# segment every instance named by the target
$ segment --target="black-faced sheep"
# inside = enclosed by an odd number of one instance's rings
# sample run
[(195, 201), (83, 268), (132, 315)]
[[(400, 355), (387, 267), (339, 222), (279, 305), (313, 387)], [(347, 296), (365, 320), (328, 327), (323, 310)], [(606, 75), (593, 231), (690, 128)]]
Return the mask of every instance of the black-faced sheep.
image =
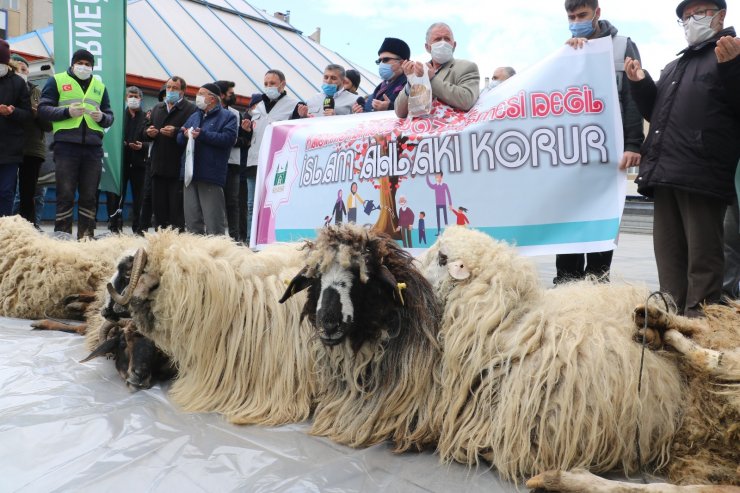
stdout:
[(307, 288), (307, 297), (303, 312), (313, 326), (323, 345), (316, 363), (320, 388), (311, 432), (353, 447), (367, 446), (389, 439), (394, 442), (396, 450), (419, 449), (436, 443), (441, 415), (437, 407), (439, 347), (437, 343), (439, 308), (430, 285), (413, 265), (414, 260), (389, 237), (352, 225), (325, 227), (309, 250), (304, 269), (293, 279), (282, 301)]
[(156, 381), (166, 381), (176, 376), (177, 370), (166, 355), (155, 346), (153, 342), (139, 333), (133, 325), (132, 320), (122, 320), (113, 324), (105, 331), (105, 337), (93, 351), (81, 362), (83, 363), (100, 356), (112, 357), (115, 363), (116, 369), (128, 387), (134, 390), (149, 389)]
[(233, 423), (273, 425), (302, 421), (309, 417), (315, 392), (313, 364), (311, 330), (300, 318), (301, 297), (291, 302), (287, 310), (277, 303), (286, 284), (299, 270), (302, 253), (296, 245), (271, 247), (257, 254), (237, 245), (225, 237), (205, 237), (165, 231), (147, 237), (146, 260), (131, 275), (131, 283), (121, 295), (113, 288), (112, 299), (128, 311), (138, 331), (149, 338), (171, 358), (179, 373), (169, 392), (173, 401), (189, 412), (219, 412)]
[(632, 473), (638, 469), (637, 446), (645, 463), (659, 471), (670, 464), (687, 417), (687, 385), (674, 359), (652, 351), (645, 352), (641, 392), (637, 395), (642, 347), (633, 340), (635, 326), (632, 316), (634, 308), (644, 302), (649, 293), (644, 288), (583, 282), (548, 290), (541, 289), (532, 263), (517, 256), (514, 249), (479, 232), (460, 228), (449, 228), (423, 259), (423, 268), (445, 305), (442, 326), (443, 361), (442, 366), (443, 402), (447, 406), (439, 446), (441, 457), (474, 464), (481, 456), (494, 465), (504, 477), (515, 480), (554, 469), (562, 470), (581, 468), (600, 473), (616, 469)]
[(66, 241), (51, 238), (39, 232), (29, 223), (18, 216), (0, 218), (0, 316), (30, 319), (39, 319), (47, 317), (64, 318), (78, 317), (80, 308), (75, 304), (76, 311), (70, 312), (67, 307), (69, 295), (94, 292), (105, 283), (115, 269), (118, 259), (123, 252), (140, 247), (146, 242), (143, 238), (128, 236), (112, 236), (98, 240)]

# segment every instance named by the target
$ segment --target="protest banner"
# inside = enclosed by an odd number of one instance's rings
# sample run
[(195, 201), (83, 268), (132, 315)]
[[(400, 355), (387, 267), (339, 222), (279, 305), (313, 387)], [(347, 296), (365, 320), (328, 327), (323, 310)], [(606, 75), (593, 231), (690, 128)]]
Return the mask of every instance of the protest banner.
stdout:
[(431, 116), (400, 120), (391, 112), (279, 122), (267, 129), (260, 151), (251, 246), (314, 238), (321, 227), (342, 222), (355, 222), (389, 234), (409, 248), (426, 248), (434, 242), (437, 234), (446, 227), (460, 223), (516, 245), (523, 254), (584, 253), (614, 249), (625, 198), (626, 175), (617, 168), (623, 152), (623, 136), (611, 38), (588, 42), (585, 48), (577, 51), (567, 46), (526, 71), (485, 93), (471, 110), (465, 113), (435, 101)]
[(115, 193), (120, 195), (123, 146), (123, 119), (119, 110), (125, 108), (126, 56), (126, 1), (113, 2), (94, 0), (61, 0), (53, 2), (55, 72), (63, 72), (68, 70), (72, 54), (79, 49), (85, 49), (92, 53), (95, 58), (93, 75), (100, 78), (106, 86), (110, 101), (116, 117), (112, 126), (106, 130), (106, 135), (103, 141), (104, 154), (103, 165), (99, 189)]

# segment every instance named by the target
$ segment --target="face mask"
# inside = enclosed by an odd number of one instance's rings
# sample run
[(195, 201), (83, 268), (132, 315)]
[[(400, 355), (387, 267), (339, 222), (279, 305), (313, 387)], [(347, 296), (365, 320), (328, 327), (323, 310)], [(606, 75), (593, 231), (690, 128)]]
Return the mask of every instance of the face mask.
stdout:
[(274, 100), (278, 99), (280, 95), (280, 91), (278, 87), (264, 87), (264, 93), (270, 100)]
[(593, 23), (594, 19), (589, 20), (578, 22), (570, 23), (569, 27), (573, 37), (582, 38), (587, 38), (593, 34), (595, 30)]
[(181, 99), (181, 95), (180, 92), (176, 91), (167, 91), (165, 97), (165, 101), (171, 104), (175, 104), (177, 102)]
[(76, 77), (81, 80), (87, 80), (91, 76), (93, 69), (85, 65), (77, 64), (73, 66), (73, 72)]
[(0, 64), (0, 77), (4, 77), (8, 73), (9, 69), (8, 65), (4, 64)]
[(197, 94), (195, 104), (197, 108), (201, 110), (205, 110), (208, 105), (206, 102), (206, 96), (198, 95)]
[(385, 63), (381, 63), (379, 66), (378, 70), (379, 72), (379, 76), (384, 80), (389, 80), (393, 77), (394, 73), (394, 72), (390, 64)]
[(27, 82), (28, 80), (28, 74), (24, 74), (18, 73), (17, 75), (21, 77), (23, 80)]
[(454, 48), (451, 44), (444, 41), (440, 41), (431, 45), (431, 54), (433, 61), (439, 64), (443, 64), (449, 62), (453, 57)]
[(689, 46), (693, 46), (699, 44), (712, 38), (717, 33), (714, 29), (710, 27), (714, 16), (710, 17), (708, 16), (698, 21), (691, 18), (684, 26), (685, 36)]
[(489, 84), (488, 88), (492, 89), (500, 85), (501, 83), (501, 81), (497, 80), (492, 80)]
[(128, 108), (135, 110), (140, 108), (141, 102), (140, 98), (132, 97), (127, 99), (127, 102)]
[(331, 97), (335, 95), (337, 91), (337, 85), (335, 84), (328, 84), (324, 83), (323, 85), (322, 83), (322, 90), (326, 96)]

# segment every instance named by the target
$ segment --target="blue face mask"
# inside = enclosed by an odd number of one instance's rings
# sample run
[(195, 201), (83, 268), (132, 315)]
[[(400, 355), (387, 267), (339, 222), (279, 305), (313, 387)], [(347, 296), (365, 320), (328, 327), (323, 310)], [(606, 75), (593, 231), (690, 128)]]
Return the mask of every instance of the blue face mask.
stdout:
[(171, 104), (173, 104), (180, 100), (181, 98), (180, 92), (176, 91), (167, 91), (165, 97), (165, 101)]
[(325, 83), (323, 84), (322, 85), (322, 90), (326, 96), (331, 97), (332, 97), (336, 94), (337, 90), (337, 85), (335, 84), (329, 84)]
[(393, 77), (394, 73), (394, 72), (390, 64), (386, 63), (381, 63), (379, 66), (378, 70), (379, 72), (379, 76), (384, 80), (389, 80)]
[(595, 30), (593, 23), (593, 18), (590, 20), (583, 21), (579, 22), (571, 23), (570, 22), (569, 27), (573, 37), (587, 38), (593, 34)]

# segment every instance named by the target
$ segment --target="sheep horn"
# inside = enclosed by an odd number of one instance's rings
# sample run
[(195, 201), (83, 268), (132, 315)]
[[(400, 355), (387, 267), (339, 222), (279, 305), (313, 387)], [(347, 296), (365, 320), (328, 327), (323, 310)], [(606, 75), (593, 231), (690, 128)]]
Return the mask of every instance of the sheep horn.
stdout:
[(108, 320), (105, 320), (98, 330), (98, 341), (104, 341), (108, 339), (108, 336), (112, 328), (116, 326), (118, 322), (112, 322)]
[(119, 295), (111, 283), (107, 283), (107, 289), (113, 301), (122, 306), (127, 306), (131, 299), (140, 277), (147, 263), (147, 256), (146, 251), (142, 248), (137, 250), (134, 258), (129, 285), (124, 289), (124, 293)]

